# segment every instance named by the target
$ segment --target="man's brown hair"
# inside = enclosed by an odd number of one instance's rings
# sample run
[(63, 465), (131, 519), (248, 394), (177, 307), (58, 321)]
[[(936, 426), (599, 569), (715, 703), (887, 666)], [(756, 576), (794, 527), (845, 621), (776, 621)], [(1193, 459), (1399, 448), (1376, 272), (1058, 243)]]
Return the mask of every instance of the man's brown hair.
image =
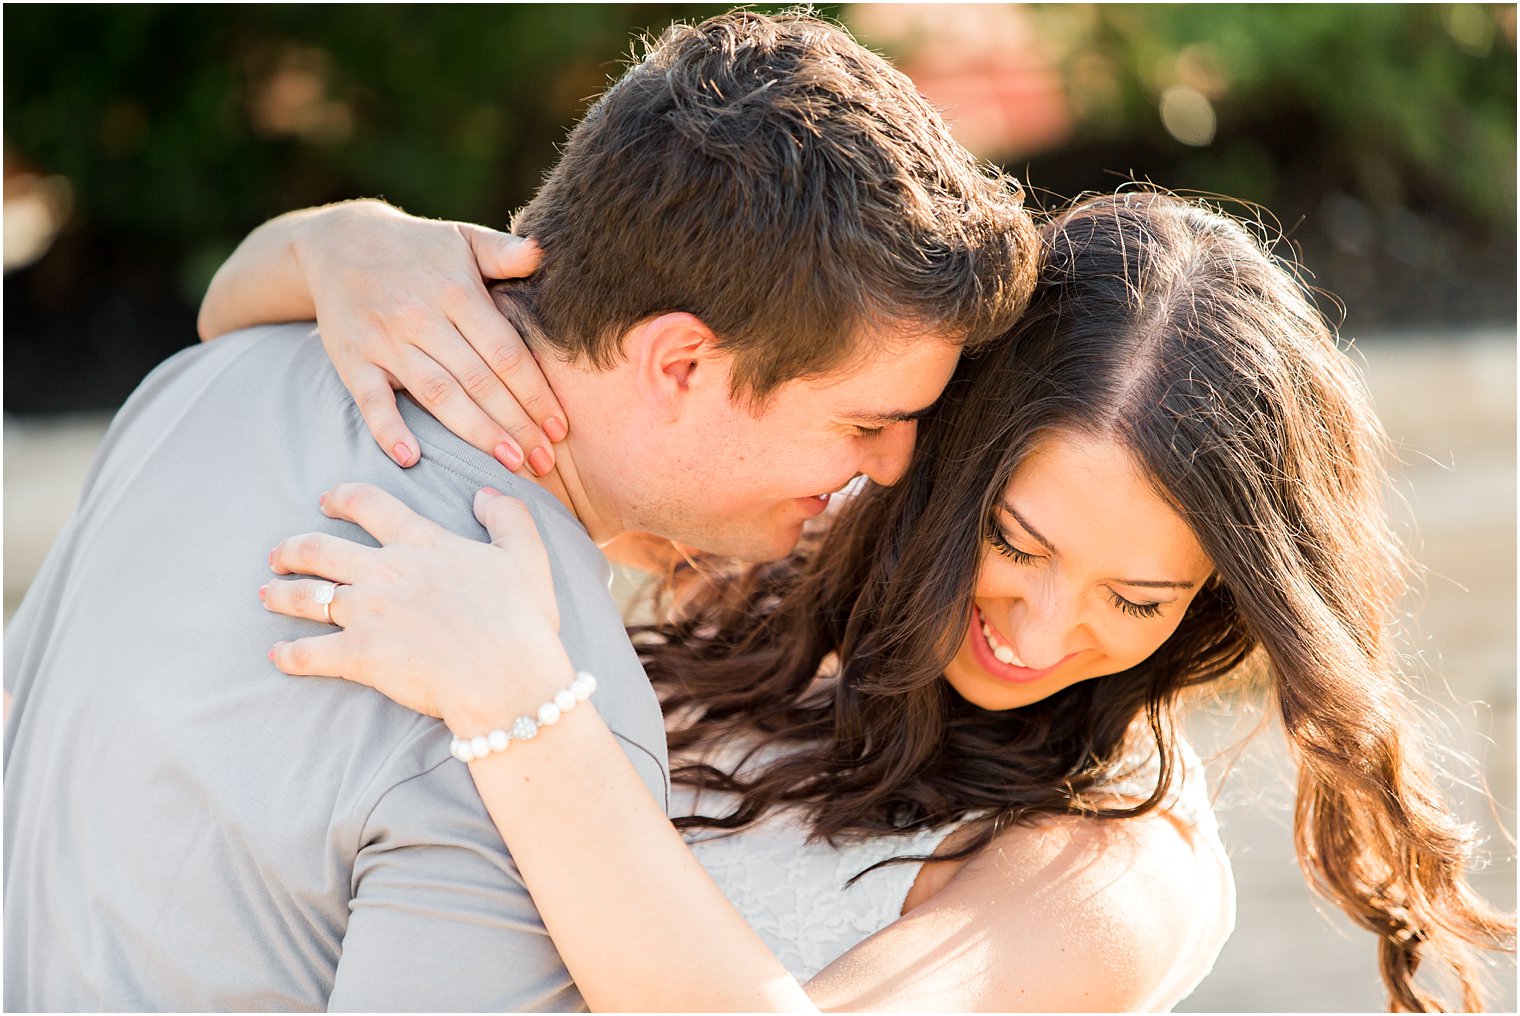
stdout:
[(901, 339), (929, 335), (975, 346), (1005, 331), (1023, 311), (1034, 281), (1038, 241), (1016, 182), (973, 159), (905, 76), (836, 27), (799, 11), (773, 16), (737, 11), (694, 25), (673, 25), (646, 47), (646, 54), (590, 108), (532, 202), (514, 219), (514, 231), (534, 238), (544, 251), (541, 267), (519, 290), (542, 332), (533, 337), (601, 370), (618, 363), (621, 337), (640, 321), (672, 310), (701, 318), (734, 360), (734, 390), (758, 403), (785, 381), (827, 373), (848, 363), (867, 331)]

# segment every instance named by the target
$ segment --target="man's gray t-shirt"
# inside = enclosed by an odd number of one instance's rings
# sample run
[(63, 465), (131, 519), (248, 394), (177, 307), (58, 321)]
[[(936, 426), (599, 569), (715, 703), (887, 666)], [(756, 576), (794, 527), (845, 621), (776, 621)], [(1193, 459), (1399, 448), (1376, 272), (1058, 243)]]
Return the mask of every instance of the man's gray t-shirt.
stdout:
[(318, 496), (339, 481), (372, 481), (456, 534), (486, 539), (470, 508), (475, 490), (491, 485), (527, 501), (549, 553), (571, 663), (599, 677), (596, 704), (653, 795), (666, 802), (668, 777), (661, 715), (607, 589), (608, 565), (571, 514), (542, 488), (512, 476), (403, 399), (403, 412), (422, 445), (422, 462), (402, 471), (379, 451), (308, 324), (255, 329), (180, 353), (150, 375), (117, 417), (93, 466), (80, 503), (6, 633), (5, 687), (14, 697), (5, 740), (4, 1001), (7, 1010), (559, 1010), (583, 1007), (463, 766), (451, 758), (446, 728), (341, 679), (285, 677), (266, 658), (274, 642), (334, 629), (266, 612), (257, 599), (278, 539), (317, 530), (374, 543), (357, 527), (322, 516)]

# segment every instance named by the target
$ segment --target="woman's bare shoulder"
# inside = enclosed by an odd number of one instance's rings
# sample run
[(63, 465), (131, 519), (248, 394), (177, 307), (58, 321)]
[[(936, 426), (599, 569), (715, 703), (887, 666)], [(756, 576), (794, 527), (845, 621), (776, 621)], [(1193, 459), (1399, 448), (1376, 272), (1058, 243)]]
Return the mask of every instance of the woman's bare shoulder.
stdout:
[(1037, 880), (1043, 893), (1052, 897), (1076, 897), (1072, 902), (1116, 904), (1128, 911), (1130, 902), (1162, 902), (1180, 884), (1192, 884), (1200, 859), (1192, 828), (1160, 811), (1131, 819), (1106, 819), (1078, 816), (1051, 817), (1005, 829), (984, 849), (970, 859), (944, 887), (949, 891), (959, 884), (964, 891), (989, 892), (1022, 888)]
[[(1193, 842), (1187, 827), (1158, 814), (1119, 820), (1064, 816), (1009, 828), (964, 864), (928, 899), (838, 961), (807, 987), (814, 998), (841, 1008), (909, 1009), (936, 999), (936, 1008), (958, 1010), (1121, 1011), (1171, 1004), (1165, 993), (1177, 978), (1179, 959), (1195, 948), (1203, 908), (1219, 905), (1199, 890), (1217, 861)], [(941, 957), (934, 965), (922, 962), (927, 954)]]
[(1086, 983), (1082, 994), (1096, 1009), (1145, 1009), (1165, 982), (1175, 976), (1178, 960), (1196, 946), (1199, 926), (1214, 923), (1212, 912), (1223, 905), (1218, 856), (1197, 840), (1197, 830), (1162, 810), (1130, 820), (1067, 816), (1005, 830), (946, 884), (947, 904), (984, 898), (990, 933), (1018, 950), (1029, 949), (1031, 937), (1046, 969)]

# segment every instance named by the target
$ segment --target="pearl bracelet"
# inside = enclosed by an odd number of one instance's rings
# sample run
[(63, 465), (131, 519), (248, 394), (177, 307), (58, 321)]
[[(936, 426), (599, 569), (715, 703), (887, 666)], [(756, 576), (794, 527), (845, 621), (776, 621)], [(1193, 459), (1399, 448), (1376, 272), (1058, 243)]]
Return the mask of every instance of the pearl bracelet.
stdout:
[(536, 717), (525, 715), (519, 716), (508, 730), (499, 729), (471, 738), (452, 737), (451, 752), (456, 759), (466, 763), (506, 750), (512, 741), (526, 741), (536, 737), (540, 728), (556, 724), (565, 712), (569, 712), (592, 695), (597, 685), (595, 676), (581, 670), (569, 686), (556, 693), (551, 701), (543, 703), (537, 710)]

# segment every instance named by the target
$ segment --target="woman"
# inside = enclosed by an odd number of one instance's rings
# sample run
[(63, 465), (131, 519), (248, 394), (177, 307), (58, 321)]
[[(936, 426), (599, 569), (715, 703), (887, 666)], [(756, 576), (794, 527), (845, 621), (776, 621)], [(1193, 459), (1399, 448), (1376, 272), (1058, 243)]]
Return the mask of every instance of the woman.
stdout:
[[(1183, 691), (1230, 677), (1261, 656), (1300, 767), (1295, 841), (1311, 884), (1379, 938), (1380, 967), (1395, 1009), (1436, 1007), (1413, 973), (1429, 957), (1457, 979), (1464, 1007), (1480, 1004), (1473, 947), (1506, 948), (1514, 926), (1473, 894), (1464, 879), (1470, 837), (1439, 801), (1399, 681), (1389, 621), (1402, 589), (1400, 553), (1382, 513), (1381, 434), (1359, 383), (1298, 283), (1227, 217), (1164, 195), (1132, 194), (1083, 202), (1052, 221), (1043, 275), (1029, 314), (999, 348), (963, 366), (924, 432), (908, 478), (859, 496), (816, 544), (783, 563), (699, 578), (668, 621), (640, 632), (647, 668), (672, 716), (671, 751), (697, 760), (676, 777), (692, 793), (693, 815), (680, 823), (705, 852), (712, 829), (739, 829), (736, 840), (789, 823), (813, 837), (798, 866), (866, 859), (913, 871), (898, 917), (801, 986), (736, 914), (635, 783), (593, 710), (573, 709), (540, 738), (471, 760), (471, 771), (585, 997), (594, 1008), (1168, 1008), (1196, 983), (1228, 930), (1228, 878), (1174, 724)], [(281, 670), (349, 676), (435, 716), (466, 739), (505, 727), (571, 682), (530, 523), (505, 499), (482, 494), (476, 509), (498, 545), (490, 549), (434, 531), (376, 491), (339, 488), (323, 507), (372, 531), (384, 550), (307, 537), (277, 547), (275, 568), (347, 584), (345, 633), (275, 647)], [(299, 581), (268, 586), (269, 607), (318, 619), (295, 593)], [(712, 869), (743, 892), (746, 875)]]

